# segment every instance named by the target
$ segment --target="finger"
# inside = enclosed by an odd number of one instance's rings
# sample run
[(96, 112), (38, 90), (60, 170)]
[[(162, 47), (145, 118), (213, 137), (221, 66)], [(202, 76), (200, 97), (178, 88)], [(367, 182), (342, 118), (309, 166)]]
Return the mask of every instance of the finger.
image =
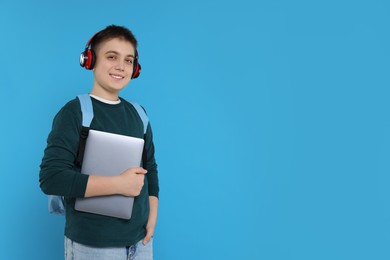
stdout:
[(146, 245), (150, 240), (152, 236), (152, 232), (150, 232), (148, 231), (143, 241), (143, 244)]
[(150, 241), (151, 237), (147, 236), (146, 236), (143, 241), (143, 245), (145, 245)]
[(146, 174), (147, 172), (147, 170), (143, 168), (139, 167), (140, 168), (135, 168), (135, 172), (138, 174)]

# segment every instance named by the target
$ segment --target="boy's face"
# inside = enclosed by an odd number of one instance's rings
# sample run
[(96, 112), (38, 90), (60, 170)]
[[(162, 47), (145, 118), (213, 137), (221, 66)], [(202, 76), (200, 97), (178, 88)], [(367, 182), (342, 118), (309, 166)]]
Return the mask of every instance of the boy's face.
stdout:
[(133, 71), (133, 66), (135, 51), (133, 45), (129, 42), (118, 38), (114, 38), (101, 43), (96, 50), (96, 62), (94, 70), (94, 84), (92, 92), (105, 98), (117, 98), (119, 92), (130, 82)]

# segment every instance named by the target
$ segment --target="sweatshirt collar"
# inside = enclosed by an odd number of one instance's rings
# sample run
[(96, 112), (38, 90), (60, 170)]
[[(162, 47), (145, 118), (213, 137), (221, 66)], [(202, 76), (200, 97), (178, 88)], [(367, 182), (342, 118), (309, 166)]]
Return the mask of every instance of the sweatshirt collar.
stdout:
[(89, 94), (91, 97), (104, 103), (114, 105), (118, 104), (122, 101), (118, 98), (118, 100), (114, 101), (105, 99), (101, 97), (91, 94)]

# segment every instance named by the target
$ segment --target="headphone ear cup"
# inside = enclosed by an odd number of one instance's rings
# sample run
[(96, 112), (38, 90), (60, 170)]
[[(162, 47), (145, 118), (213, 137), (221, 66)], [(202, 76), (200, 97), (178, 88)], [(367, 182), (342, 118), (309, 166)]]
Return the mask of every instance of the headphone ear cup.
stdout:
[(80, 54), (80, 66), (81, 66), (88, 70), (92, 70), (95, 64), (96, 56), (94, 51), (89, 49), (86, 49), (85, 51)]
[(80, 54), (80, 57), (79, 62), (81, 67), (85, 67), (87, 59), (87, 50), (86, 50)]
[(141, 68), (141, 65), (139, 64), (137, 59), (134, 60), (133, 73), (131, 78), (133, 79), (136, 78), (140, 75)]
[(96, 59), (96, 56), (94, 51), (90, 49), (86, 50), (87, 59), (86, 63), (84, 67), (88, 70), (92, 70), (94, 67)]

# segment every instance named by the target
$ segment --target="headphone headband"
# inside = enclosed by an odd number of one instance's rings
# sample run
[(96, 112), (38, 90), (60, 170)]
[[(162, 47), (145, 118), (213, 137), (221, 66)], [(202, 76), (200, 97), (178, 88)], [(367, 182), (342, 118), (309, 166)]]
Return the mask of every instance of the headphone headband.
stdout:
[(91, 43), (94, 38), (98, 33), (95, 33), (89, 40), (86, 45), (85, 48), (86, 49), (90, 49), (91, 45)]

